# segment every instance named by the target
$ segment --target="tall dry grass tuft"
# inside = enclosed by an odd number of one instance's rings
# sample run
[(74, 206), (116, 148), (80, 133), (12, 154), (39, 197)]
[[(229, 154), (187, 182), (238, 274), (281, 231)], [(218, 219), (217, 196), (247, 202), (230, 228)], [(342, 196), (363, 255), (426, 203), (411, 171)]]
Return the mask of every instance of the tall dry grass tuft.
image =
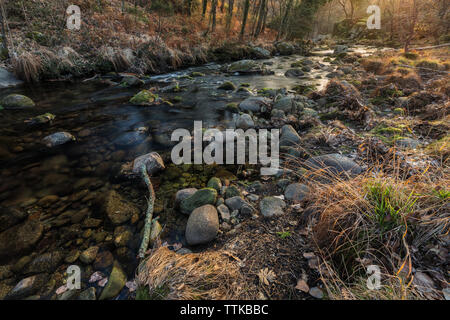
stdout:
[(15, 75), (20, 79), (26, 82), (36, 82), (39, 80), (42, 69), (42, 62), (41, 58), (37, 55), (29, 52), (25, 52), (21, 54), (12, 58), (12, 64)]
[(149, 291), (143, 296), (148, 299), (163, 300), (161, 299), (174, 300), (194, 300), (203, 299), (212, 300), (235, 299), (241, 299), (245, 298), (245, 289), (242, 285), (244, 281), (237, 263), (230, 254), (222, 250), (213, 252), (195, 253), (181, 255), (174, 252), (165, 247), (158, 247), (138, 266), (136, 281), (141, 291), (143, 287)]

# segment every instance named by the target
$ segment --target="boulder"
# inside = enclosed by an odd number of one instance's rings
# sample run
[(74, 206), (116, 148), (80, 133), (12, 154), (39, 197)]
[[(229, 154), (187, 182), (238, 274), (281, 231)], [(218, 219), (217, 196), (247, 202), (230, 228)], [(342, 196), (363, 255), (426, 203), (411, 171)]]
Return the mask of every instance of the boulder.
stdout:
[(199, 190), (189, 197), (181, 201), (180, 205), (180, 209), (182, 213), (186, 214), (190, 214), (195, 209), (202, 206), (210, 204), (211, 205), (215, 204), (217, 197), (217, 190), (210, 188), (205, 188)]
[(280, 99), (274, 104), (273, 109), (274, 110), (276, 109), (284, 111), (285, 114), (294, 113), (298, 112), (299, 103), (296, 102), (294, 96), (287, 96)]
[(10, 94), (2, 99), (0, 103), (1, 106), (5, 109), (16, 110), (20, 110), (32, 108), (36, 105), (35, 104), (29, 97), (23, 95), (17, 94)]
[(265, 217), (270, 217), (274, 216), (281, 215), (284, 213), (284, 208), (286, 207), (286, 203), (282, 200), (278, 198), (274, 197), (266, 197), (261, 200), (260, 204), (260, 208), (261, 214)]
[(298, 68), (294, 69), (290, 69), (285, 72), (285, 76), (289, 78), (299, 78), (304, 76), (305, 74), (301, 69), (297, 69)]
[(239, 210), (243, 207), (242, 206), (249, 204), (246, 201), (239, 196), (235, 196), (225, 200), (225, 202), (226, 206), (232, 211)]
[(195, 245), (204, 244), (209, 242), (215, 239), (219, 230), (219, 222), (218, 215), (217, 211), (215, 207), (211, 205), (205, 205), (195, 209), (191, 214), (188, 220), (186, 230), (186, 240), (189, 245)]
[(278, 51), (280, 55), (291, 55), (295, 52), (295, 48), (292, 44), (285, 42), (280, 42), (275, 45), (277, 50)]
[(212, 188), (219, 192), (221, 190), (222, 186), (221, 180), (219, 178), (215, 177), (214, 177), (210, 179), (207, 184), (207, 188)]
[(270, 51), (260, 47), (252, 47), (251, 50), (252, 55), (256, 58), (259, 59), (268, 59), (272, 56), (271, 55)]
[(253, 60), (243, 60), (232, 63), (228, 67), (226, 72), (235, 73), (235, 72), (248, 74), (257, 73), (263, 73), (264, 69), (263, 66), (259, 63)]

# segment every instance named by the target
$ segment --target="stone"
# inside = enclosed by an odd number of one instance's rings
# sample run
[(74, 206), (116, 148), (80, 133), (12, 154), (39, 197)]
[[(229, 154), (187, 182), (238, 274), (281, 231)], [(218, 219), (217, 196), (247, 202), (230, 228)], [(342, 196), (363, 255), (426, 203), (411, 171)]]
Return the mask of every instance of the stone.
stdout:
[(98, 253), (95, 258), (95, 260), (93, 266), (95, 270), (98, 270), (105, 269), (112, 265), (114, 261), (114, 258), (111, 252), (109, 251), (104, 251), (99, 253)]
[(182, 213), (186, 214), (190, 214), (195, 209), (203, 206), (208, 204), (212, 205), (215, 204), (217, 197), (217, 190), (210, 188), (205, 188), (199, 190), (189, 197), (180, 202), (180, 209)]
[(0, 89), (5, 88), (17, 86), (23, 84), (23, 81), (20, 80), (15, 77), (13, 73), (10, 72), (3, 68), (0, 68)]
[(415, 149), (420, 146), (421, 143), (418, 140), (410, 138), (400, 138), (395, 141), (395, 145), (405, 149)]
[(218, 215), (217, 211), (215, 207), (211, 205), (205, 205), (194, 210), (189, 217), (187, 224), (186, 231), (186, 240), (189, 245), (195, 245), (204, 244), (209, 242), (215, 239), (218, 233), (219, 229), (219, 222)]
[(342, 155), (338, 154), (329, 154), (325, 155), (313, 157), (304, 162), (307, 169), (320, 170), (321, 172), (325, 171), (331, 175), (355, 175), (360, 174), (363, 170), (360, 166), (351, 159)]
[(91, 287), (83, 291), (79, 294), (78, 300), (86, 300), (84, 301), (96, 300), (96, 289), (93, 287)]
[(270, 196), (271, 197), (266, 197), (261, 200), (260, 205), (261, 214), (265, 217), (270, 217), (284, 214), (284, 208), (286, 207), (286, 203), (282, 200), (278, 198)]
[(144, 164), (145, 165), (148, 175), (152, 175), (156, 173), (165, 169), (164, 161), (163, 160), (160, 155), (156, 152), (152, 152), (147, 154), (146, 154), (139, 157), (134, 160), (133, 165), (133, 173), (138, 174), (142, 173), (141, 172), (141, 168)]
[(309, 294), (313, 297), (317, 299), (321, 299), (323, 298), (323, 294), (322, 290), (316, 287), (312, 287), (309, 291)]
[(43, 138), (42, 142), (49, 148), (51, 148), (68, 143), (68, 142), (75, 141), (76, 139), (73, 135), (67, 132), (58, 132), (47, 136)]
[(145, 82), (141, 80), (137, 77), (133, 75), (126, 75), (122, 78), (121, 83), (123, 84), (130, 87), (142, 86)]
[(39, 275), (34, 275), (21, 280), (4, 298), (6, 300), (16, 300), (23, 299), (34, 294), (46, 283), (48, 278), (47, 274), (37, 274)]
[(250, 204), (246, 203), (241, 207), (240, 211), (242, 215), (249, 215), (253, 214), (254, 210), (252, 206)]
[(221, 190), (222, 186), (221, 180), (219, 178), (215, 177), (214, 177), (210, 179), (207, 184), (207, 188), (212, 188), (219, 192)]
[(0, 104), (4, 109), (9, 110), (20, 110), (34, 108), (35, 104), (31, 99), (23, 95), (17, 94), (11, 94), (1, 99)]
[(304, 76), (305, 74), (301, 69), (295, 68), (294, 69), (290, 69), (285, 72), (285, 76), (289, 78), (299, 78)]
[(240, 190), (235, 186), (233, 185), (226, 188), (224, 196), (225, 196), (225, 200), (226, 199), (237, 196), (241, 196)]
[(334, 49), (334, 54), (336, 55), (340, 54), (345, 53), (348, 51), (348, 46), (344, 45), (337, 45)]
[(127, 278), (119, 263), (115, 261), (110, 275), (107, 283), (100, 296), (99, 300), (111, 299), (118, 295), (122, 289), (125, 285)]
[(122, 224), (126, 222), (134, 215), (139, 215), (140, 211), (131, 203), (122, 198), (116, 191), (112, 190), (106, 196), (103, 208), (107, 216), (114, 225), (118, 225)]
[(297, 145), (301, 142), (301, 138), (295, 130), (291, 125), (284, 125), (281, 130), (280, 145), (281, 146), (293, 146)]
[(289, 43), (285, 42), (280, 42), (275, 45), (280, 55), (292, 55), (295, 51), (295, 49), (293, 45)]
[(25, 211), (14, 209), (16, 208), (10, 208), (0, 207), (0, 232), (2, 232), (10, 228), (24, 220), (27, 216), (27, 214)]
[(38, 256), (28, 265), (23, 273), (27, 274), (46, 273), (53, 273), (61, 263), (64, 259), (64, 255), (62, 251), (56, 251), (52, 252), (48, 252)]
[(293, 183), (295, 184), (290, 184), (286, 189), (284, 194), (286, 199), (288, 200), (295, 201), (301, 201), (305, 199), (309, 192), (309, 188), (306, 185), (298, 183)]
[(290, 184), (290, 180), (288, 179), (281, 179), (277, 181), (277, 186), (284, 191), (289, 184)]
[(260, 47), (252, 47), (251, 50), (252, 55), (256, 58), (259, 59), (268, 59), (272, 56), (271, 55), (270, 51)]
[(281, 110), (286, 114), (294, 113), (297, 112), (297, 105), (295, 101), (293, 96), (287, 96), (280, 99), (274, 104), (273, 108), (276, 109)]
[(228, 67), (227, 72), (232, 73), (238, 72), (239, 73), (244, 73), (248, 74), (255, 73), (259, 73), (263, 72), (263, 68), (261, 64), (253, 60), (243, 60), (232, 63)]
[(66, 255), (66, 256), (64, 260), (65, 263), (71, 264), (75, 262), (79, 257), (81, 253), (79, 250), (75, 249), (71, 251)]
[[(199, 190), (195, 188), (186, 188), (188, 189), (183, 189), (178, 191), (175, 196), (175, 207), (178, 208), (180, 204), (183, 200), (188, 198), (194, 194)], [(209, 182), (208, 184), (208, 188), (212, 188), (209, 186)]]
[(80, 255), (80, 257), (79, 257), (82, 262), (86, 264), (91, 264), (95, 259), (97, 255), (99, 248), (98, 246), (93, 246), (83, 251)]
[(151, 91), (147, 90), (142, 90), (130, 99), (129, 101), (132, 105), (139, 106), (148, 106), (153, 104), (158, 100), (158, 96), (152, 93)]
[(225, 203), (228, 208), (232, 211), (236, 210), (240, 210), (243, 205), (247, 204), (247, 202), (239, 196), (235, 196), (225, 200)]
[(218, 212), (223, 221), (229, 221), (231, 217), (230, 214), (229, 210), (227, 206), (223, 204), (222, 204), (218, 206), (217, 209)]
[(219, 90), (223, 90), (232, 91), (236, 90), (236, 86), (234, 85), (235, 84), (229, 81), (227, 81), (223, 83), (218, 87)]
[(4, 257), (8, 257), (17, 256), (23, 253), (25, 253), (32, 249), (35, 245), (41, 238), (43, 234), (43, 225), (38, 221), (34, 220), (30, 220), (23, 223), (24, 224), (17, 225), (1, 233), (0, 234), (0, 258)]
[(436, 286), (434, 282), (431, 278), (430, 276), (423, 272), (417, 271), (414, 275), (413, 284), (420, 292), (429, 293), (434, 292), (436, 288)]
[(243, 101), (239, 104), (239, 109), (243, 111), (260, 112), (261, 110), (261, 106), (267, 105), (271, 102), (267, 98), (261, 97), (249, 97)]
[(241, 114), (236, 121), (236, 128), (246, 130), (255, 126), (255, 124), (252, 118), (249, 114)]

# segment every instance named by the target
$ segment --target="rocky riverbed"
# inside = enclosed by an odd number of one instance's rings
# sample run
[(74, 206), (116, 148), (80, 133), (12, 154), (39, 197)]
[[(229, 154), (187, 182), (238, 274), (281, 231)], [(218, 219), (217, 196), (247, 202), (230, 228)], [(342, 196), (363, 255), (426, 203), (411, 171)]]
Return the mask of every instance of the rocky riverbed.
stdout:
[[(213, 63), (168, 74), (141, 78), (128, 74), (107, 74), (103, 78), (75, 84), (59, 83), (4, 89), (0, 93), (1, 103), (0, 155), (1, 167), (0, 206), (0, 298), (12, 299), (134, 299), (136, 288), (134, 277), (138, 262), (137, 253), (142, 237), (148, 190), (140, 177), (130, 174), (140, 161), (157, 162), (152, 178), (156, 194), (154, 217), (158, 217), (152, 243), (157, 240), (180, 254), (200, 251), (222, 234), (233, 233), (245, 221), (262, 217), (270, 219), (292, 210), (308, 196), (309, 187), (303, 171), (325, 168), (327, 173), (348, 178), (355, 176), (368, 169), (358, 146), (379, 134), (377, 143), (384, 144), (392, 137), (381, 117), (388, 118), (400, 111), (368, 102), (370, 96), (355, 87), (364, 82), (381, 81), (361, 68), (361, 59), (376, 50), (360, 47), (339, 46), (332, 50), (317, 47), (309, 57), (297, 55), (276, 56), (260, 60), (246, 60), (222, 65)], [(275, 177), (261, 179), (257, 166), (173, 165), (170, 160), (171, 132), (178, 128), (192, 129), (194, 120), (202, 120), (205, 128), (281, 128), (280, 146), (284, 157), (283, 167)], [(68, 290), (65, 284), (69, 265), (81, 266), (82, 290)], [(401, 145), (405, 150), (426, 145), (433, 141), (402, 132)], [(404, 158), (411, 171), (423, 165), (439, 166), (433, 158)], [(395, 107), (405, 109), (409, 96), (395, 97)], [(295, 159), (308, 160), (300, 167)], [(318, 297), (317, 288), (313, 288), (312, 296)]]

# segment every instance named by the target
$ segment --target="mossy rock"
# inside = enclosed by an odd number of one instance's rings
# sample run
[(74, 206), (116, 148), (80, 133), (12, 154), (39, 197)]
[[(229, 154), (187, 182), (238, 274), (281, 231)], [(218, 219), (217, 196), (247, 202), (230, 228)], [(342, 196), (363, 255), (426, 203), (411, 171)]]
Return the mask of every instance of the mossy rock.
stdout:
[(181, 212), (185, 214), (189, 214), (195, 209), (202, 206), (209, 204), (214, 205), (217, 199), (218, 194), (216, 190), (212, 188), (205, 188), (199, 190), (189, 197), (181, 202), (180, 207)]
[(241, 196), (241, 193), (239, 189), (235, 186), (231, 186), (227, 188), (225, 192), (225, 199), (231, 198), (237, 196)]
[(181, 103), (183, 100), (183, 98), (179, 96), (176, 96), (172, 98), (169, 100), (173, 103)]
[(109, 278), (107, 283), (101, 294), (99, 299), (102, 300), (109, 299), (113, 298), (119, 294), (122, 289), (125, 285), (127, 279), (126, 275), (117, 261), (115, 261)]
[(218, 191), (219, 192), (221, 190), (222, 186), (222, 184), (220, 179), (216, 177), (214, 177), (210, 179), (207, 184), (207, 188), (212, 188)]
[(35, 106), (35, 103), (28, 97), (23, 95), (17, 94), (10, 94), (2, 99), (0, 104), (2, 105), (4, 109), (18, 110), (31, 108)]
[(234, 83), (230, 82), (231, 81), (227, 81), (225, 82), (217, 88), (221, 90), (234, 91), (236, 89), (236, 85), (235, 87)]
[(200, 72), (193, 72), (189, 75), (192, 77), (203, 77), (206, 75)]
[(233, 113), (239, 113), (240, 111), (240, 110), (237, 104), (235, 103), (230, 103), (226, 105), (226, 110)]
[(154, 103), (158, 100), (158, 95), (154, 94), (148, 90), (143, 90), (141, 91), (131, 98), (129, 102), (135, 105), (141, 106), (150, 105)]

